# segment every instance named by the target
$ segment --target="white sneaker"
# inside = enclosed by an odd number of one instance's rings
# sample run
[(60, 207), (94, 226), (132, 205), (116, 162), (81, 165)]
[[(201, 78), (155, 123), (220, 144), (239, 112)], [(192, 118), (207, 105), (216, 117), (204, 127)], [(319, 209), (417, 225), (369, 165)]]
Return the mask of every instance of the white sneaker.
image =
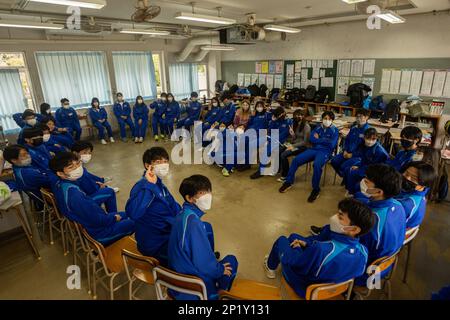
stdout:
[(137, 137), (135, 137), (134, 142), (137, 143), (139, 142), (139, 138)]
[(113, 189), (115, 193), (118, 193), (120, 190), (120, 188), (116, 187), (111, 188)]
[(116, 142), (115, 141), (113, 137), (110, 137), (110, 142), (112, 143)]
[(108, 143), (103, 139), (101, 139), (101, 144), (105, 145)]
[(142, 143), (144, 139), (142, 138), (144, 137), (140, 137), (139, 140), (140, 143)]
[(270, 269), (268, 266), (268, 261), (269, 255), (267, 255), (264, 257), (264, 261), (263, 263), (266, 275), (269, 279), (275, 279), (276, 277), (276, 275), (275, 270)]

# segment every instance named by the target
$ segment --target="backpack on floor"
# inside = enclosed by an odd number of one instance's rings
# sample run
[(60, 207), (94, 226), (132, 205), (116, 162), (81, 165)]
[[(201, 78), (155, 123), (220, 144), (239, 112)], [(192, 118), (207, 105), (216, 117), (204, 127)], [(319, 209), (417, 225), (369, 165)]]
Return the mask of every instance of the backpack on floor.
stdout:
[(311, 85), (309, 85), (306, 89), (305, 97), (305, 101), (313, 101), (315, 97), (317, 91), (315, 86)]
[(329, 98), (329, 90), (326, 88), (320, 88), (316, 93), (314, 100), (314, 102), (319, 103), (325, 103)]

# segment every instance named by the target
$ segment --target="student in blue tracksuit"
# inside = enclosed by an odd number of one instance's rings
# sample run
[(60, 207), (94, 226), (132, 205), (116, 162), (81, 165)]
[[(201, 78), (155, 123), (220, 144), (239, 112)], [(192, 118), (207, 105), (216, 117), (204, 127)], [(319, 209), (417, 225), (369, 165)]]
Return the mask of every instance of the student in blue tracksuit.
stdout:
[(158, 141), (160, 137), (164, 138), (163, 130), (163, 126), (164, 122), (162, 116), (165, 114), (167, 105), (167, 94), (165, 93), (161, 93), (160, 98), (154, 101), (150, 106), (151, 109), (155, 110), (152, 116), (152, 128), (155, 141)]
[(427, 195), (437, 176), (434, 168), (430, 165), (421, 161), (411, 162), (407, 165), (403, 174), (402, 189), (401, 193), (396, 198), (402, 205), (405, 211), (406, 219), (406, 228), (408, 229), (420, 226), (425, 216), (427, 203)]
[(22, 115), (22, 117), (23, 123), (20, 131), (18, 136), (17, 143), (23, 145), (25, 142), (23, 138), (23, 133), (24, 129), (31, 128), (35, 127), (39, 122), (37, 120), (35, 112), (29, 109), (26, 109)]
[[(212, 188), (210, 180), (206, 177), (201, 175), (195, 175), (188, 178), (184, 179), (180, 186), (179, 190), (185, 202), (181, 213), (176, 218), (170, 235), (169, 244), (169, 267), (179, 273), (186, 274), (198, 277), (204, 281), (207, 291), (208, 299), (218, 299), (218, 290), (229, 290), (237, 273), (238, 263), (235, 256), (229, 255), (218, 261), (218, 254), (214, 252), (213, 233), (211, 225), (202, 221), (201, 219), (205, 212), (211, 209), (212, 199)], [(171, 291), (170, 293), (176, 300), (192, 300), (197, 298), (191, 295)]]
[(354, 156), (360, 146), (364, 144), (364, 133), (369, 127), (368, 121), (370, 113), (367, 109), (358, 109), (356, 116), (356, 123), (350, 130), (344, 141), (343, 148), (343, 152), (335, 156), (330, 162), (332, 166), (336, 172), (340, 177), (343, 177), (345, 168), (354, 164), (360, 159)]
[(131, 109), (130, 104), (126, 101), (124, 101), (123, 94), (119, 92), (116, 96), (117, 100), (113, 107), (113, 112), (117, 119), (119, 126), (120, 130), (120, 134), (122, 141), (127, 142), (126, 125), (128, 125), (130, 129), (132, 138), (134, 139), (135, 133), (135, 127), (131, 115)]
[(234, 103), (233, 104), (232, 95), (228, 92), (224, 92), (221, 98), (224, 107), (222, 108), (220, 117), (218, 121), (221, 125), (221, 123), (225, 124), (227, 127), (233, 124), (236, 112), (236, 107)]
[(51, 117), (45, 117), (40, 123), (48, 127), (51, 135), (51, 139), (52, 139), (58, 144), (62, 146), (70, 149), (73, 145), (75, 141), (74, 141), (73, 137), (69, 134), (65, 128), (57, 128), (55, 124), (55, 120)]
[(115, 143), (111, 126), (107, 120), (108, 118), (106, 110), (102, 107), (100, 105), (98, 98), (93, 98), (91, 102), (91, 108), (89, 111), (89, 115), (93, 124), (98, 130), (99, 139), (103, 145), (107, 144), (105, 137), (105, 129), (106, 129), (111, 143)]
[(255, 103), (255, 111), (254, 115), (250, 117), (248, 125), (246, 130), (251, 130), (251, 129), (256, 131), (257, 141), (252, 143), (254, 147), (255, 142), (257, 151), (265, 141), (265, 139), (260, 140), (260, 130), (267, 130), (272, 117), (272, 114), (270, 110), (266, 110), (265, 104), (262, 100)]
[[(368, 200), (368, 205), (372, 210), (375, 215), (375, 222), (374, 226), (369, 233), (361, 237), (360, 241), (368, 250), (368, 265), (380, 258), (390, 256), (399, 251), (403, 245), (405, 237), (406, 225), (406, 220), (405, 211), (401, 203), (393, 198), (401, 192), (402, 177), (394, 168), (384, 164), (375, 164), (369, 166), (366, 171), (366, 177), (361, 182), (361, 192)], [(366, 285), (367, 273), (356, 280), (357, 286)], [(380, 276), (385, 276), (388, 270)]]
[[(286, 119), (286, 113), (283, 107), (278, 107), (272, 112), (272, 116), (271, 120), (268, 125), (268, 135), (266, 141), (266, 152), (267, 162), (272, 157), (272, 153), (278, 148), (278, 153), (281, 149), (282, 145), (286, 142), (289, 136), (293, 134), (293, 128), (292, 130), (293, 123), (292, 119)], [(263, 172), (267, 166), (264, 159), (260, 159), (260, 164), (258, 170), (249, 177), (252, 179), (256, 179), (260, 178), (264, 175)], [(254, 151), (257, 146), (259, 150), (259, 146), (264, 147), (264, 141), (263, 143), (264, 136), (260, 136), (256, 141), (250, 141), (250, 152)], [(278, 138), (276, 138), (274, 132), (278, 129)], [(280, 155), (276, 155), (277, 159)]]
[(356, 194), (359, 190), (359, 183), (364, 178), (367, 167), (372, 164), (385, 163), (389, 158), (389, 154), (378, 141), (377, 132), (375, 128), (368, 128), (364, 134), (365, 143), (354, 153), (356, 157), (360, 158), (360, 160), (349, 167), (346, 170), (344, 179), (347, 191), (351, 194)]
[[(32, 109), (27, 109), (22, 113), (17, 113), (13, 115), (13, 119), (20, 128), (23, 128), (27, 123), (29, 127), (33, 127), (36, 123), (41, 121), (44, 117), (40, 114), (36, 114)], [(31, 120), (36, 118), (36, 121)]]
[(291, 164), (288, 174), (285, 181), (279, 190), (280, 193), (284, 193), (291, 188), (294, 182), (297, 169), (301, 166), (309, 162), (313, 161), (313, 171), (312, 184), (313, 190), (308, 198), (308, 202), (314, 202), (318, 197), (320, 193), (320, 184), (323, 168), (327, 163), (336, 147), (339, 136), (339, 130), (333, 124), (335, 117), (334, 113), (330, 111), (325, 111), (322, 115), (322, 125), (318, 125), (311, 133), (310, 140), (312, 147), (295, 157)]
[(49, 162), (51, 158), (51, 155), (43, 143), (43, 133), (42, 129), (35, 127), (29, 128), (24, 129), (23, 136), (25, 143), (23, 146), (26, 148), (32, 159), (32, 165), (46, 172), (49, 172)]
[(164, 184), (162, 178), (166, 177), (169, 173), (169, 156), (166, 150), (160, 147), (153, 147), (145, 152), (143, 156), (143, 163), (146, 171), (143, 176), (133, 187), (130, 193), (130, 197), (126, 205), (126, 213), (135, 221), (136, 227), (136, 235), (137, 247), (142, 254), (153, 257), (159, 260), (161, 264), (167, 266), (167, 255), (169, 236), (176, 217), (181, 210), (181, 208)]
[(59, 128), (66, 128), (69, 133), (71, 134), (75, 133), (75, 140), (80, 140), (81, 135), (82, 131), (78, 117), (78, 115), (74, 108), (70, 107), (70, 102), (66, 97), (61, 100), (61, 108), (58, 109), (55, 114), (56, 123)]
[(90, 197), (85, 194), (75, 182), (83, 173), (83, 168), (81, 162), (75, 154), (69, 152), (59, 154), (52, 159), (50, 166), (52, 170), (59, 178), (52, 186), (52, 191), (55, 196), (58, 208), (62, 214), (70, 220), (81, 224), (89, 234), (93, 238), (106, 246), (134, 232), (134, 221), (128, 218), (124, 212), (115, 212), (107, 213)]
[(39, 120), (38, 121), (42, 122), (44, 118), (49, 118), (53, 119), (54, 122), (55, 120), (53, 116), (51, 110), (51, 106), (47, 103), (45, 102), (41, 104), (39, 108), (40, 112), (40, 116), (43, 118)]
[(394, 159), (389, 159), (386, 163), (394, 167), (397, 171), (402, 172), (407, 165), (412, 161), (414, 156), (415, 156), (418, 145), (422, 140), (423, 135), (421, 129), (417, 127), (413, 126), (408, 126), (401, 130), (401, 145), (403, 149), (397, 153)]
[(209, 111), (206, 114), (204, 120), (202, 124), (202, 134), (204, 135), (206, 131), (207, 131), (212, 128), (216, 128), (219, 125), (218, 120), (219, 120), (221, 115), (221, 111), (220, 102), (218, 98), (214, 97), (211, 99)]
[(370, 231), (374, 223), (374, 217), (370, 209), (363, 203), (353, 199), (346, 199), (339, 202), (338, 207), (338, 212), (330, 218), (330, 223), (322, 228), (320, 235), (306, 237), (296, 234), (291, 234), (288, 239), (282, 235), (274, 244), (270, 254), (265, 256), (264, 263), (267, 277), (272, 279), (276, 277), (276, 269), (281, 263), (282, 275), (286, 281), (301, 298), (305, 298), (307, 287), (313, 284), (334, 283), (340, 283), (361, 276), (365, 272), (368, 259), (367, 249), (360, 242), (360, 238)]
[(202, 105), (198, 100), (198, 93), (196, 92), (192, 92), (191, 95), (191, 99), (189, 102), (187, 109), (187, 117), (180, 119), (177, 123), (177, 128), (181, 128), (183, 127), (188, 130), (190, 130), (190, 127), (193, 126), (195, 121), (199, 121), (201, 115), (202, 109)]
[(64, 146), (58, 143), (58, 141), (52, 136), (50, 132), (50, 128), (46, 125), (42, 123), (38, 123), (40, 124), (36, 126), (39, 128), (43, 131), (43, 141), (44, 145), (50, 153), (52, 155), (54, 155), (60, 152), (65, 152), (69, 150)]
[(167, 96), (168, 101), (167, 102), (166, 109), (163, 115), (162, 114), (163, 124), (163, 134), (164, 134), (166, 138), (170, 137), (174, 129), (174, 126), (177, 122), (180, 117), (181, 110), (179, 104), (175, 99), (172, 93), (168, 93)]
[(137, 96), (135, 104), (133, 108), (133, 116), (135, 124), (135, 138), (134, 143), (142, 143), (146, 135), (147, 128), (148, 124), (149, 110), (142, 96)]
[(117, 212), (117, 206), (116, 193), (119, 192), (119, 188), (112, 188), (107, 186), (105, 178), (96, 176), (87, 170), (84, 166), (89, 163), (92, 157), (93, 146), (90, 142), (84, 141), (77, 141), (73, 146), (71, 150), (80, 160), (82, 162), (83, 170), (82, 176), (73, 183), (77, 184), (83, 192), (94, 200), (100, 205), (104, 204), (107, 212)]

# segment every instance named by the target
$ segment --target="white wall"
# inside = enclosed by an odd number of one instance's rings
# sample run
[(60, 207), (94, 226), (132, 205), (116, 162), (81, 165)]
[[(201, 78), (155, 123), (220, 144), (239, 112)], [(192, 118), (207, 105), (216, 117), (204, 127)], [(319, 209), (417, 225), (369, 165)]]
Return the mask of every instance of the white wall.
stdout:
[(261, 42), (255, 45), (240, 47), (236, 51), (222, 53), (222, 60), (227, 61), (278, 59), (328, 59), (351, 58), (427, 58), (450, 57), (450, 15), (446, 13), (439, 13), (435, 16), (431, 14), (410, 16), (407, 17), (407, 22), (403, 24), (391, 25), (383, 22), (381, 30), (368, 30), (365, 21), (343, 23), (306, 27), (302, 28), (302, 32), (295, 35), (289, 35), (287, 41), (269, 43)]

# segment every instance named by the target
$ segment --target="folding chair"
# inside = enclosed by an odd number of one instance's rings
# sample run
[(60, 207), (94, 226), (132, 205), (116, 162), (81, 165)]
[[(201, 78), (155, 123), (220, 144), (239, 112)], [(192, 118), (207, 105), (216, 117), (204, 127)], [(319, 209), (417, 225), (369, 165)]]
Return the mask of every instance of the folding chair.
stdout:
[(281, 295), (280, 288), (259, 282), (249, 280), (236, 278), (238, 279), (235, 279), (231, 288), (229, 291), (223, 290), (219, 290), (219, 300), (281, 300)]
[(181, 274), (168, 269), (161, 266), (156, 266), (158, 267), (153, 268), (153, 276), (155, 283), (156, 292), (158, 300), (173, 300), (173, 299), (168, 292), (167, 289), (170, 289), (179, 292), (196, 296), (201, 300), (207, 300), (208, 298), (206, 287), (202, 279), (194, 276)]
[(335, 283), (313, 284), (307, 287), (305, 299), (301, 298), (286, 281), (284, 277), (282, 277), (281, 285), (283, 289), (283, 298), (290, 300), (350, 300), (350, 299), (354, 284), (354, 278), (340, 283)]
[[(159, 265), (159, 261), (155, 258), (144, 256), (140, 254), (131, 252), (125, 249), (122, 249), (122, 257), (126, 274), (128, 278), (129, 282), (129, 300), (139, 300), (136, 296), (137, 291), (139, 290), (144, 283), (148, 285), (154, 286), (154, 280), (152, 272), (153, 268)], [(133, 291), (133, 285), (136, 280), (139, 280), (140, 282), (139, 286)]]
[(63, 251), (64, 255), (68, 254), (66, 239), (66, 230), (65, 226), (67, 222), (67, 219), (61, 215), (58, 209), (54, 195), (47, 189), (41, 188), (41, 193), (43, 198), (44, 204), (44, 210), (47, 214), (48, 220), (48, 224), (50, 240), (50, 244), (53, 245), (54, 243), (53, 234), (53, 230), (55, 230), (61, 234), (61, 236), (63, 247)]
[[(389, 301), (391, 298), (391, 287), (390, 280), (391, 280), (396, 268), (398, 260), (398, 251), (396, 253), (388, 257), (383, 257), (378, 259), (368, 266), (366, 273), (370, 277), (375, 275), (380, 274), (384, 271), (390, 269), (388, 274), (384, 278), (379, 280), (383, 283), (380, 289), (387, 297)], [(355, 286), (354, 291), (357, 299), (363, 300), (369, 297), (373, 289), (366, 287), (368, 286), (363, 287)]]
[(403, 244), (403, 248), (407, 249), (407, 254), (405, 264), (405, 268), (403, 278), (403, 282), (405, 283), (407, 282), (407, 278), (409, 265), (412, 243), (419, 231), (419, 226), (406, 230), (405, 239)]
[[(129, 236), (123, 238), (110, 245), (105, 248), (102, 244), (91, 237), (84, 228), (81, 230), (83, 236), (90, 248), (90, 258), (92, 266), (93, 290), (93, 299), (97, 299), (97, 281), (109, 292), (111, 300), (114, 300), (114, 293), (128, 283), (128, 280), (115, 287), (114, 282), (118, 275), (124, 271), (124, 266), (121, 254), (123, 248), (135, 253), (138, 253), (136, 241)], [(109, 279), (108, 284), (105, 283), (105, 279)], [(100, 264), (100, 268), (97, 270), (97, 264)], [(105, 275), (100, 276), (101, 271)]]

